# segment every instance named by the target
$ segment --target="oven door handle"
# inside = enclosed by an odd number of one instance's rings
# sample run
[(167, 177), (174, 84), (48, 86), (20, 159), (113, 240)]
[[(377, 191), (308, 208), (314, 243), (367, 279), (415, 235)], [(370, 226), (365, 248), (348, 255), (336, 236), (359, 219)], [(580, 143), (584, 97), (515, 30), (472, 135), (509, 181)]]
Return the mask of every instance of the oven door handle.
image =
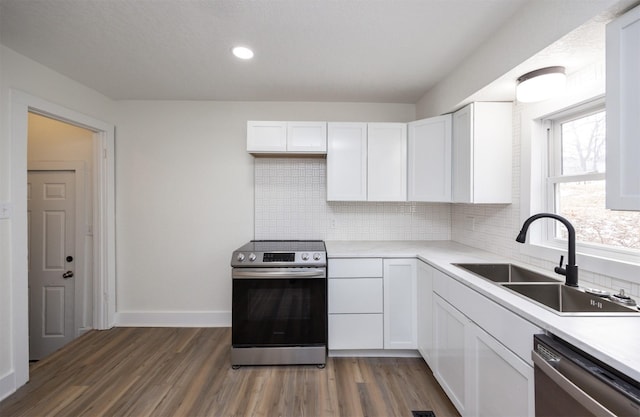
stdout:
[(326, 278), (326, 270), (322, 268), (303, 268), (305, 269), (285, 268), (281, 269), (259, 268), (246, 269), (242, 268), (234, 268), (232, 272), (232, 278), (237, 279), (264, 279), (287, 278)]
[(557, 385), (558, 388), (564, 391), (585, 407), (587, 409), (594, 413), (594, 415), (606, 417), (616, 417), (616, 415), (602, 405), (567, 378), (556, 369), (539, 354), (535, 351), (532, 351), (532, 358), (535, 366), (536, 366)]

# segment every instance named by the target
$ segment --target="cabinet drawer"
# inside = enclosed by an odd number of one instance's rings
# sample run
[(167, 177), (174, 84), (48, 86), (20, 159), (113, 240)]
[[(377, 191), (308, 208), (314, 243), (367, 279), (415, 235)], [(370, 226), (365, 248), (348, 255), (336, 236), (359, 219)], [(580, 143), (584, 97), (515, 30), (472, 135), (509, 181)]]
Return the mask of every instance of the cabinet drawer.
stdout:
[(342, 278), (365, 277), (370, 278), (383, 276), (383, 264), (381, 258), (358, 258), (356, 259), (329, 259), (328, 264), (328, 274), (329, 278)]
[(347, 279), (328, 279), (328, 293), (329, 313), (383, 313), (383, 283), (382, 278), (349, 278)]
[(383, 349), (383, 314), (329, 314), (329, 349), (337, 350), (360, 349)]

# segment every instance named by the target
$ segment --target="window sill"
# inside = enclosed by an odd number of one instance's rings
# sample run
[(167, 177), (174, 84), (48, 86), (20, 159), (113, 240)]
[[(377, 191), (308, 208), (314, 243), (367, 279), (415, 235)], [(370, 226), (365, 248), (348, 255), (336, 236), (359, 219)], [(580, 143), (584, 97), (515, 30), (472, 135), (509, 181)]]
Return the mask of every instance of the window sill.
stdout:
[[(581, 272), (587, 272), (604, 275), (614, 279), (624, 281), (631, 284), (640, 284), (640, 258), (639, 263), (629, 262), (583, 253), (578, 249), (576, 256), (576, 262)], [(544, 245), (537, 243), (528, 243), (521, 246), (520, 251), (521, 254), (558, 264), (561, 255), (565, 256), (566, 263), (566, 248), (562, 248)], [(619, 291), (620, 282), (614, 287), (609, 287), (610, 290)], [(625, 290), (631, 289), (629, 285), (626, 285)], [(594, 279), (585, 279), (591, 283)]]

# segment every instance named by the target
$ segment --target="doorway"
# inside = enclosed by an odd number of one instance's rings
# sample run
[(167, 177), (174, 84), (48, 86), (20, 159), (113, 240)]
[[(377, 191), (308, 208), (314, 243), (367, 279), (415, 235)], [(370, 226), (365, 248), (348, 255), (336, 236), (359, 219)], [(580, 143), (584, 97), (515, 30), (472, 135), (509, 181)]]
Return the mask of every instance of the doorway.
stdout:
[(93, 319), (90, 315), (93, 303), (91, 256), (86, 256), (93, 246), (92, 225), (92, 203), (94, 199), (91, 185), (93, 149), (93, 131), (37, 114), (28, 113), (28, 185), (27, 190), (29, 271), (28, 275), (29, 297), (29, 360), (39, 360), (60, 348), (93, 326)]
[(3, 392), (12, 392), (29, 381), (28, 288), (28, 261), (27, 190), (27, 155), (28, 117), (30, 112), (88, 129), (93, 133), (93, 172), (92, 185), (95, 198), (92, 215), (94, 221), (91, 231), (94, 245), (90, 252), (93, 268), (93, 308), (90, 314), (95, 329), (108, 329), (115, 323), (115, 186), (115, 125), (96, 119), (86, 114), (11, 88), (10, 93), (9, 115), (11, 130), (11, 200), (13, 208), (11, 223), (11, 312), (9, 316), (12, 330), (9, 340), (13, 372), (0, 379), (0, 386)]

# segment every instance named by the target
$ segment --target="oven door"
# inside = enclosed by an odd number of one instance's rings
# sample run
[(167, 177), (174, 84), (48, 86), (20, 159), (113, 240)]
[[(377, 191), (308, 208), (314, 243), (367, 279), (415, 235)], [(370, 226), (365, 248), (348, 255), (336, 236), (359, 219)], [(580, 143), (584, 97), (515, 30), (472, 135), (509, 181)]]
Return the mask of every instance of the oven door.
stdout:
[(326, 345), (327, 335), (327, 292), (326, 269), (322, 268), (234, 268), (232, 272), (232, 346), (237, 347), (277, 347)]

